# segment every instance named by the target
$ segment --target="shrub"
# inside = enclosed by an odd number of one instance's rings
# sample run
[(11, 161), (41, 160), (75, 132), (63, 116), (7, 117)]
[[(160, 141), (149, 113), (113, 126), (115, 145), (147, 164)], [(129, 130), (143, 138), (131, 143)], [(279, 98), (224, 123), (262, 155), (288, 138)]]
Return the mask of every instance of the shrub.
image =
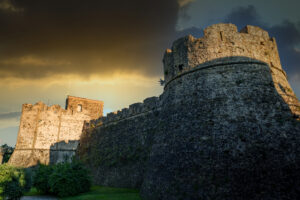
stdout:
[(25, 190), (25, 192), (31, 191), (30, 190), (33, 184), (33, 180), (34, 172), (33, 168), (25, 168), (23, 169), (25, 173), (25, 179), (26, 183), (24, 188)]
[(3, 158), (2, 163), (7, 163), (11, 156), (14, 150), (14, 148), (9, 146), (6, 144), (0, 146), (0, 150), (2, 149), (3, 154)]
[(22, 169), (7, 165), (8, 164), (2, 164), (4, 165), (0, 165), (0, 199), (12, 199), (12, 200), (20, 198), (26, 190), (27, 186), (26, 181), (26, 176), (24, 170)]
[(62, 197), (75, 195), (80, 193), (89, 191), (91, 184), (91, 180), (88, 172), (81, 162), (72, 159), (72, 162), (58, 163), (60, 164), (45, 166), (47, 165), (39, 165), (39, 166), (34, 177), (34, 185), (39, 192), (46, 193), (50, 193)]
[(50, 193), (50, 191), (49, 178), (53, 171), (53, 169), (54, 167), (50, 165), (46, 165), (40, 164), (38, 167), (38, 168), (35, 173), (33, 181), (33, 185), (39, 192), (46, 193)]
[(83, 164), (77, 161), (74, 160), (70, 163), (61, 163), (54, 166), (53, 171), (49, 178), (50, 192), (60, 197), (71, 196), (75, 195), (80, 193), (89, 191), (91, 184), (91, 180), (88, 174), (90, 174), (88, 172), (83, 165)]

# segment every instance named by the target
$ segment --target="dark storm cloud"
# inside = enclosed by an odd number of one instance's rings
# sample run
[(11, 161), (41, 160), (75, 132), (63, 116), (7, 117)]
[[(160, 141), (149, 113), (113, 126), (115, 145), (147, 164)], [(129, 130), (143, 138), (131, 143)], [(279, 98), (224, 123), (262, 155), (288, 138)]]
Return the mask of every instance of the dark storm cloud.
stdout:
[(13, 3), (12, 0), (0, 0), (0, 10), (3, 12), (20, 12), (24, 10), (21, 8), (16, 7)]
[(0, 120), (7, 119), (17, 118), (20, 117), (21, 113), (19, 112), (12, 112), (8, 113), (0, 113)]
[(11, 76), (18, 77), (37, 78), (59, 74), (73, 73), (82, 75), (99, 74), (107, 74), (115, 71), (145, 73), (149, 75), (158, 75), (161, 69), (161, 61), (164, 49), (167, 48), (175, 35), (176, 22), (180, 8), (177, 0), (132, 0), (128, 1), (120, 0), (45, 0), (41, 1), (31, 0), (0, 0), (0, 41), (0, 77)]
[(271, 37), (275, 37), (277, 42), (280, 56), (282, 64), (288, 75), (300, 74), (300, 52), (296, 45), (300, 45), (300, 18), (298, 23), (294, 23), (286, 20), (282, 22), (275, 25), (271, 26), (262, 21), (256, 10), (254, 6), (250, 5), (246, 7), (238, 7), (232, 10), (232, 12), (228, 14), (225, 18), (224, 22), (236, 24), (240, 29), (248, 24), (258, 26), (268, 31)]
[(232, 23), (238, 26), (238, 27), (245, 26), (245, 22), (247, 26), (248, 25), (264, 25), (264, 23), (260, 20), (259, 15), (257, 11), (253, 5), (248, 5), (250, 6), (242, 7), (242, 6), (234, 8), (231, 13), (228, 14), (225, 18), (225, 22), (228, 23)]
[(300, 74), (300, 53), (297, 48), (298, 47), (295, 46), (300, 45), (300, 27), (297, 27), (294, 23), (287, 21), (282, 22), (284, 23), (274, 26), (273, 26), (268, 29), (270, 33), (276, 37), (276, 39), (278, 46), (282, 64), (286, 70), (289, 75), (296, 74), (294, 73)]

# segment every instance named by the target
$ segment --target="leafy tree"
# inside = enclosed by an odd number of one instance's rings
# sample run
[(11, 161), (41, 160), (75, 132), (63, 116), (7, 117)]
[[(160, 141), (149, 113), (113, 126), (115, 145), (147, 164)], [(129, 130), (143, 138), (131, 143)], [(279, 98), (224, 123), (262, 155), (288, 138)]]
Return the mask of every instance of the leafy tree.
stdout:
[(80, 193), (89, 191), (89, 190), (91, 186), (91, 180), (88, 174), (89, 174), (86, 168), (78, 161), (74, 160), (70, 163), (66, 162), (67, 163), (60, 163), (55, 166), (51, 175), (49, 179), (50, 191), (54, 194), (60, 197), (71, 196), (75, 195)]
[(49, 182), (49, 178), (53, 171), (54, 167), (55, 166), (50, 165), (46, 165), (40, 164), (38, 167), (38, 168), (35, 173), (33, 180), (33, 185), (39, 192), (46, 193), (50, 193), (50, 186), (48, 180)]
[(2, 164), (1, 166), (0, 164), (0, 198), (1, 200), (6, 199), (10, 199), (15, 200), (13, 199), (18, 199), (21, 197), (28, 187), (27, 186), (25, 170), (11, 166), (6, 164)]
[(3, 154), (3, 158), (2, 163), (7, 163), (10, 158), (10, 157), (12, 154), (14, 150), (14, 148), (7, 145), (8, 144), (4, 144), (0, 146), (0, 150), (1, 150)]

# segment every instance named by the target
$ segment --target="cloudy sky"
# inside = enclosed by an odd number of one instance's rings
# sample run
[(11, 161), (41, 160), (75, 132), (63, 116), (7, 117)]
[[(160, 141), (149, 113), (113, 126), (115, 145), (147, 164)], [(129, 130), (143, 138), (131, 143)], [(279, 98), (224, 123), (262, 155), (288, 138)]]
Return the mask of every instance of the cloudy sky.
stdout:
[(282, 64), (288, 74), (289, 80), (298, 97), (300, 96), (300, 0), (205, 0), (96, 0), (0, 0), (0, 140), (0, 144), (7, 143), (14, 146), (18, 129), (20, 112), (23, 103), (34, 103), (42, 101), (49, 105), (56, 104), (64, 105), (66, 94), (94, 99), (104, 100), (105, 112), (117, 110), (150, 96), (157, 96), (163, 91), (157, 80), (163, 77), (161, 60), (165, 49), (170, 47), (175, 38), (190, 34), (201, 38), (203, 28), (215, 23), (226, 22), (234, 23), (240, 28), (248, 24), (260, 26), (269, 32), (271, 36), (276, 37), (279, 48)]

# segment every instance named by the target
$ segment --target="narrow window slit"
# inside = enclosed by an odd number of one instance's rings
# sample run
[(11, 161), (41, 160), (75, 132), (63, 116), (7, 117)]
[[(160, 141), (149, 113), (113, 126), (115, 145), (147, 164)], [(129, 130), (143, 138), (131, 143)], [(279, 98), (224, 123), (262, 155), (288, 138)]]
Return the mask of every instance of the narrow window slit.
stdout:
[(183, 64), (180, 64), (178, 67), (180, 72), (181, 71), (183, 70)]

